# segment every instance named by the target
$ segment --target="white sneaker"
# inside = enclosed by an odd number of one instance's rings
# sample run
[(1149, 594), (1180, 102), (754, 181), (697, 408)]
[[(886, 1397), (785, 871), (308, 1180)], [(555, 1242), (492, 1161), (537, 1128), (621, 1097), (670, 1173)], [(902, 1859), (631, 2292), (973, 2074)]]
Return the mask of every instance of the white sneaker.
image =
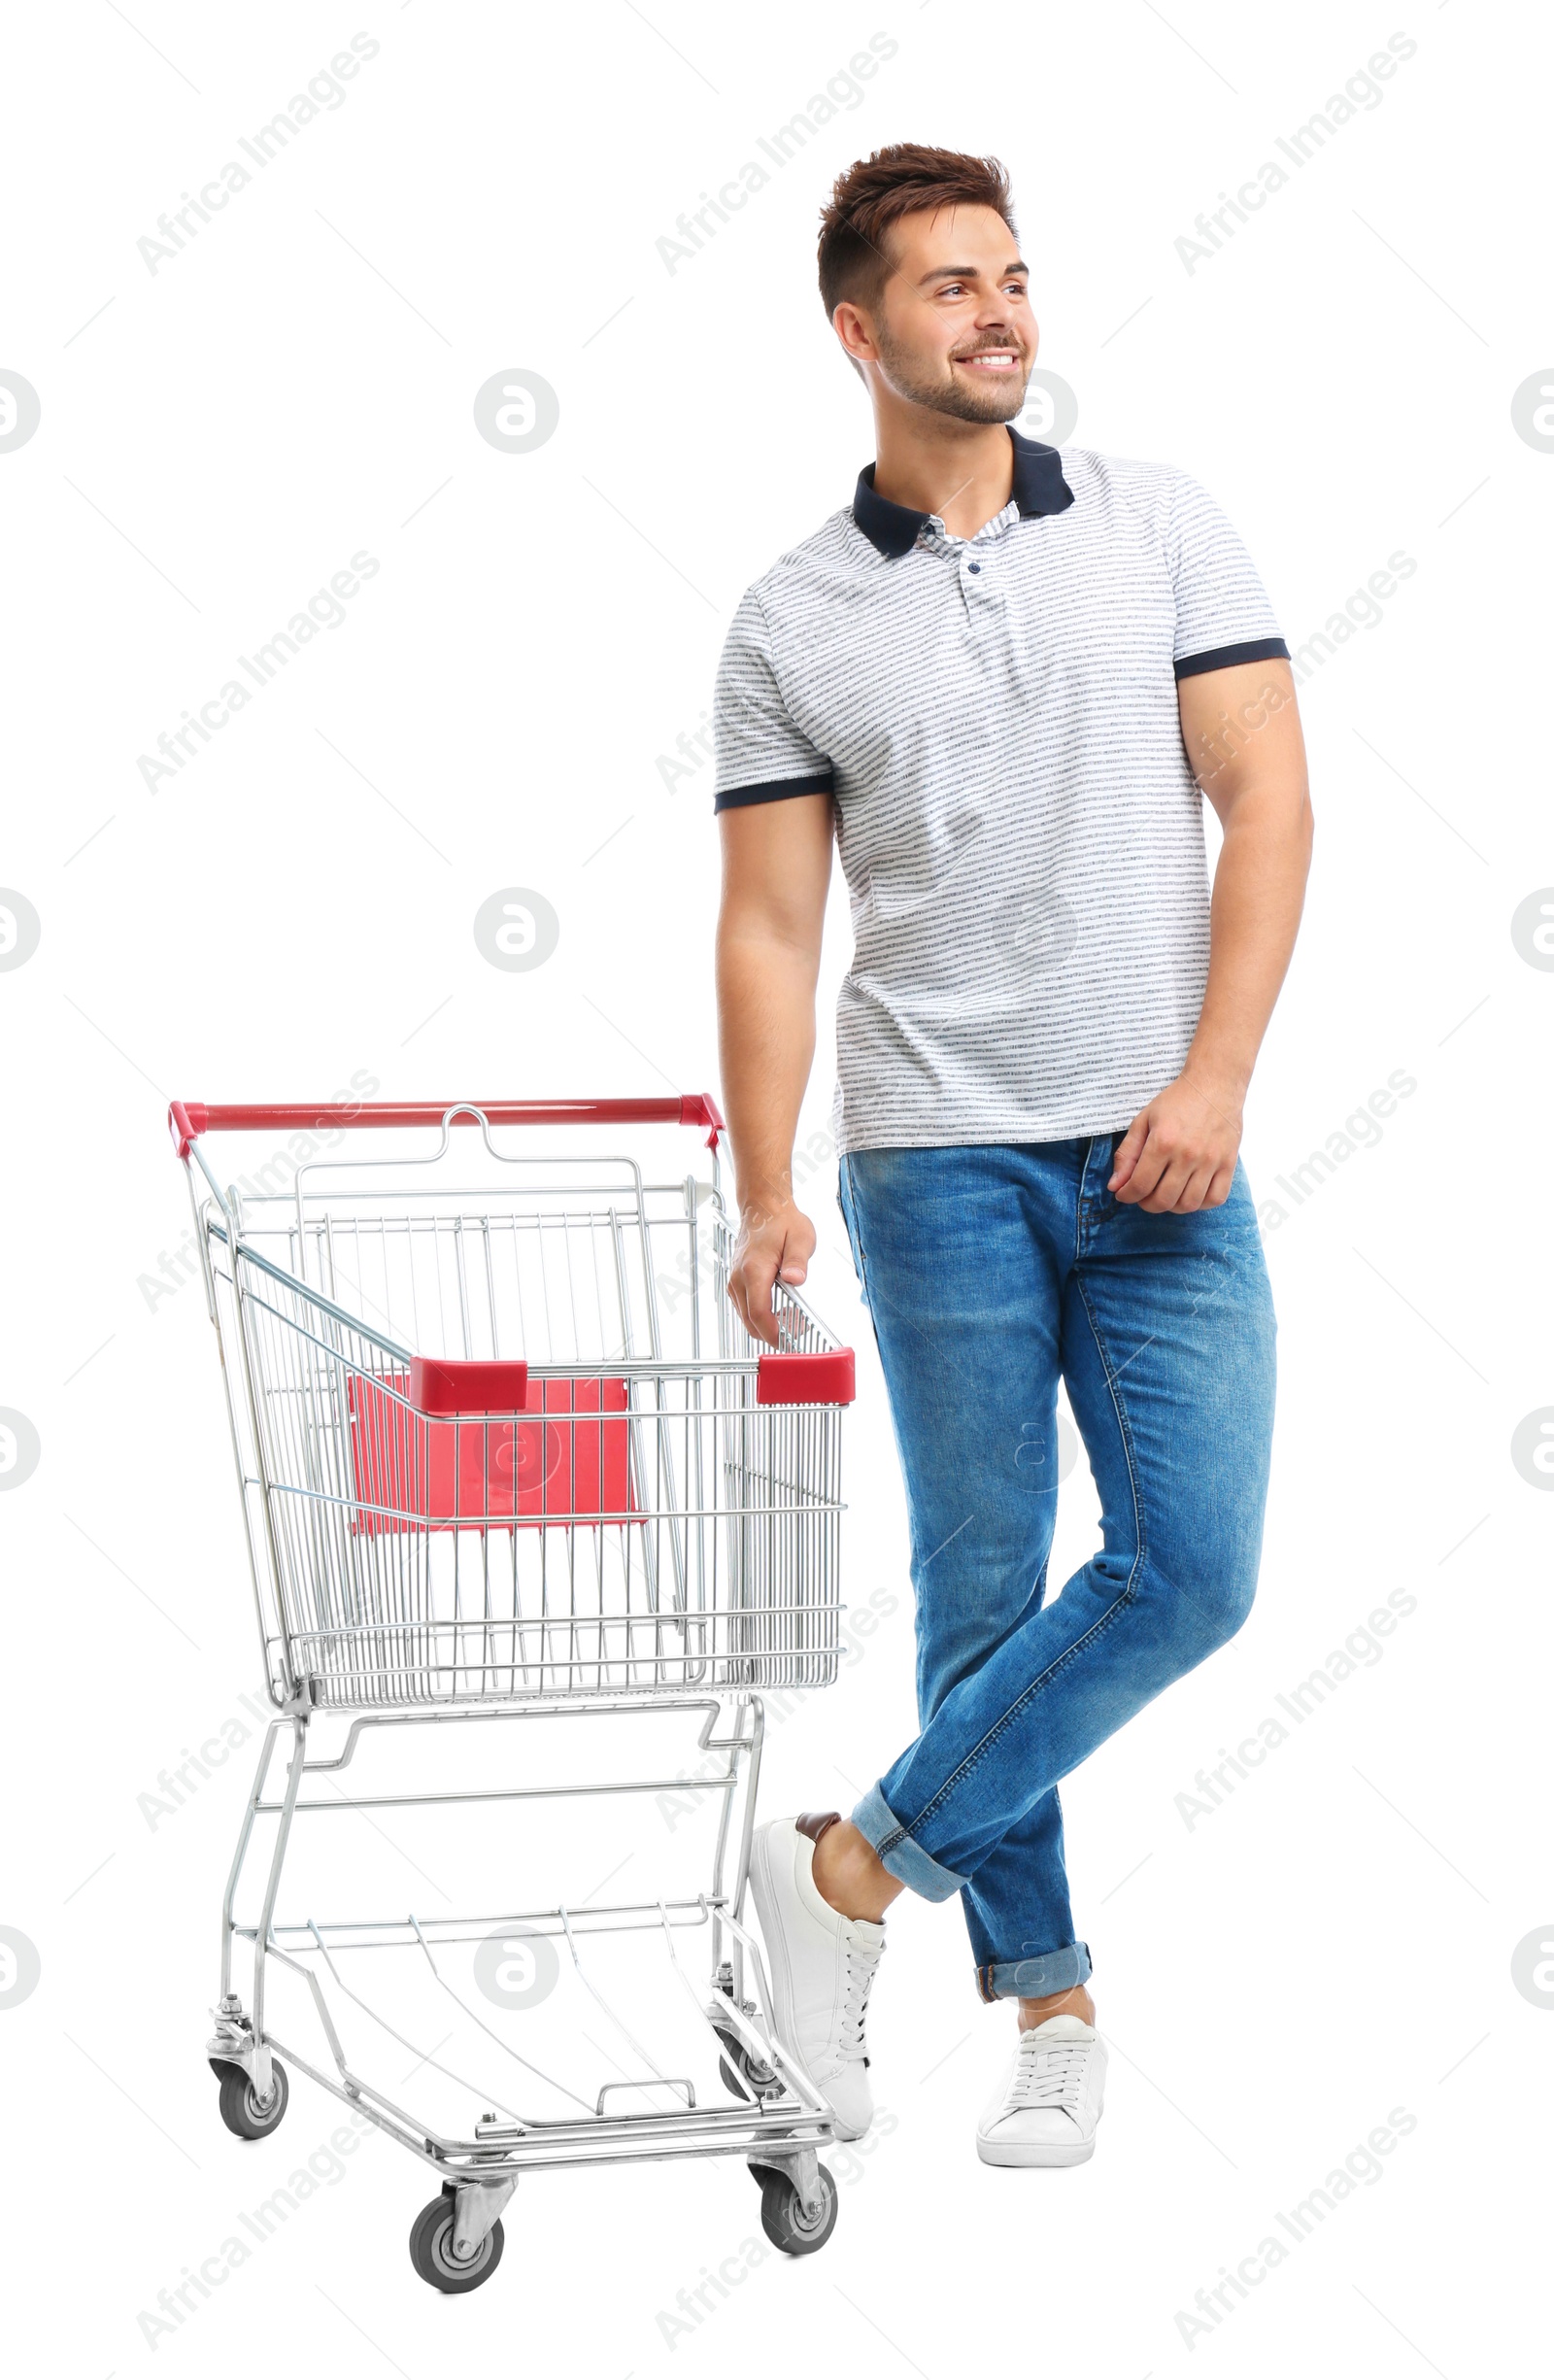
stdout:
[(1006, 2087), (987, 2106), (977, 2127), (977, 2152), (983, 2162), (1002, 2166), (1066, 2166), (1087, 2160), (1094, 2154), (1096, 2127), (1102, 2109), (1107, 2052), (1097, 2030), (1074, 2015), (1060, 2014), (1020, 2034)]
[(838, 2138), (855, 2139), (866, 2132), (874, 2115), (863, 2028), (868, 1994), (884, 1945), (884, 1923), (842, 1917), (824, 1899), (813, 1880), (814, 1845), (836, 1813), (769, 1821), (758, 1828), (753, 1841), (750, 1875), (755, 1905), (767, 1954), (774, 2005), (771, 2014), (777, 2039), (831, 2108)]

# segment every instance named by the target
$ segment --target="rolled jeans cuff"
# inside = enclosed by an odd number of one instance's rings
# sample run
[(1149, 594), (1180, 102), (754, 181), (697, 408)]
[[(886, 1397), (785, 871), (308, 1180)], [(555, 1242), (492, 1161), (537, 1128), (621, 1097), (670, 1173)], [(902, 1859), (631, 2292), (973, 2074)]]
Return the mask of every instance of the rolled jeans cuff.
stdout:
[(1001, 1997), (1042, 1998), (1072, 1989), (1088, 1981), (1093, 1971), (1087, 1944), (1078, 1942), (1045, 1954), (1017, 1960), (997, 1961), (976, 1968), (977, 1986), (982, 1998), (990, 2002)]
[(888, 1871), (915, 1893), (934, 1903), (949, 1900), (963, 1888), (966, 1879), (936, 1862), (905, 1832), (877, 1786), (871, 1787), (851, 1814), (851, 1822), (863, 1834)]

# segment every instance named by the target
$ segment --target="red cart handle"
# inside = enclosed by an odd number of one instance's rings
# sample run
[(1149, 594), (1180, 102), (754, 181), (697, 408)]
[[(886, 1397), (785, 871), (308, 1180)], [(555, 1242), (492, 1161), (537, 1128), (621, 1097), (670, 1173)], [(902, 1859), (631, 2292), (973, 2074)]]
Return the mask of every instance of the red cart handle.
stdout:
[[(315, 1131), (330, 1128), (395, 1128), (440, 1125), (454, 1102), (373, 1102), (314, 1105), (224, 1105), (173, 1101), (167, 1120), (178, 1155), (186, 1162), (192, 1142), (208, 1131)], [(457, 1103), (454, 1125), (474, 1124), (476, 1107), (490, 1123), (545, 1125), (671, 1123), (707, 1128), (707, 1145), (715, 1151), (726, 1122), (709, 1093), (677, 1097), (606, 1100)]]

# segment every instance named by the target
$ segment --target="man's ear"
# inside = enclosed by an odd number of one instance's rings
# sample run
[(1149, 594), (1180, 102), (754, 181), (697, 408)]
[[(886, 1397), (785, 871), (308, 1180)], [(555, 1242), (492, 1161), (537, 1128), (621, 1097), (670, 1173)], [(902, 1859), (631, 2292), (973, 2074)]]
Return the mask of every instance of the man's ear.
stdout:
[(832, 328), (845, 352), (851, 355), (855, 352), (853, 343), (860, 331), (868, 332), (868, 324), (854, 301), (840, 300), (832, 313)]
[(864, 313), (855, 301), (839, 301), (832, 318), (832, 327), (844, 354), (861, 380), (866, 380), (861, 359), (842, 328), (842, 318), (847, 318), (849, 331), (856, 336), (860, 331), (877, 355), (877, 348), (873, 326)]

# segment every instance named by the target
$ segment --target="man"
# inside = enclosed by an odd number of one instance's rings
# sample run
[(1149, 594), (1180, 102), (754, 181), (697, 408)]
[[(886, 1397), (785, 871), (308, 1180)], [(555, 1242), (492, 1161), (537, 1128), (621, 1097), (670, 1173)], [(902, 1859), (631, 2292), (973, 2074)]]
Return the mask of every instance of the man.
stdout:
[[(791, 1147), (814, 1046), (814, 997), (833, 839), (850, 888), (856, 948), (838, 1005), (840, 1202), (882, 1360), (909, 1503), (921, 1731), (850, 1815), (812, 1814), (759, 1829), (751, 1878), (770, 1959), (776, 2029), (853, 2137), (871, 2120), (863, 2020), (890, 1902), (903, 1889), (963, 1902), (982, 1996), (1019, 2004), (1011, 2062), (977, 2129), (978, 2155), (994, 2165), (1074, 2164), (1093, 2154), (1106, 2061), (1067, 1893), (1058, 1783), (1112, 1732), (1241, 1625), (1255, 1590), (1271, 1433), (1274, 1320), (1252, 1201), (1237, 1152), (1245, 1090), (1297, 935), (1312, 831), (1288, 653), (1241, 543), (1201, 489), (1176, 469), (1039, 445), (1013, 432), (1038, 344), (1004, 170), (997, 162), (903, 144), (842, 176), (822, 220), (819, 277), (828, 319), (873, 402), (877, 452), (852, 500), (748, 591), (726, 639), (715, 706), (725, 884), (718, 945), (723, 1076), (740, 1209), (729, 1292), (755, 1337), (771, 1343), (773, 1283), (802, 1283), (816, 1233), (792, 1197)], [(1101, 1503), (1102, 1547), (1049, 1600), (1060, 1377), (1083, 1438)], [(1210, 902), (1201, 798), (1224, 829)]]

